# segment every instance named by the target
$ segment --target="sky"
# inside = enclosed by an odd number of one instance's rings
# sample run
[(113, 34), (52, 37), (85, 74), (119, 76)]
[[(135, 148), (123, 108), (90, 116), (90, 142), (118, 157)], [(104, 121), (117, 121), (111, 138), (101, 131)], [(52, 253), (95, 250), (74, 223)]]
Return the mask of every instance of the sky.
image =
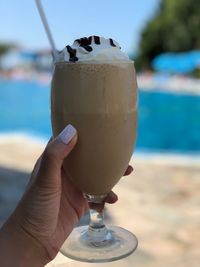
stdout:
[[(155, 13), (159, 5), (160, 0), (72, 0), (59, 0), (55, 1), (43, 0), (42, 3), (45, 10), (56, 45), (57, 49), (61, 49), (68, 44), (72, 44), (74, 39), (86, 36), (95, 35), (103, 36), (107, 38), (112, 38), (120, 43), (122, 49), (132, 55), (137, 52), (140, 34), (146, 23)], [(0, 0), (0, 42), (13, 42), (18, 44), (27, 49), (32, 49), (49, 48), (49, 44), (39, 17), (34, 0)]]

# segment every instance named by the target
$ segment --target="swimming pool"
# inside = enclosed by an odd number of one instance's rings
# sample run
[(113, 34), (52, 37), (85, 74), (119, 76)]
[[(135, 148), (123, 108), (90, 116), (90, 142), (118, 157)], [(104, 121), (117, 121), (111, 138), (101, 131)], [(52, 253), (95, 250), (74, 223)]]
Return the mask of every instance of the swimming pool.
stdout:
[[(187, 152), (200, 152), (200, 96), (178, 94), (166, 92), (150, 91), (139, 90), (139, 123), (137, 144), (136, 149), (139, 151), (148, 151)], [(41, 84), (35, 82), (19, 81), (2, 81), (0, 83), (0, 133), (14, 133), (19, 132), (47, 139), (51, 136), (50, 115), (50, 86)]]

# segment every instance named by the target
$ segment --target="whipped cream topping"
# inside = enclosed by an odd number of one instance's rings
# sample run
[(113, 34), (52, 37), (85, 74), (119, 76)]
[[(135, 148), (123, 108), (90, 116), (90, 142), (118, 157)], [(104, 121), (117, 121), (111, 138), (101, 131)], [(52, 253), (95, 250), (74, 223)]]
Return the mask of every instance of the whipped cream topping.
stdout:
[(119, 45), (115, 40), (111, 39), (107, 39), (103, 37), (95, 36), (91, 36), (89, 37), (85, 37), (78, 39), (74, 41), (73, 45), (70, 46), (68, 45), (61, 51), (59, 53), (56, 60), (57, 62), (61, 62), (63, 61), (67, 62), (88, 61), (103, 61), (108, 60), (106, 61), (113, 60), (118, 61), (120, 60), (125, 61), (129, 60), (129, 58), (127, 54), (121, 51), (121, 47)]

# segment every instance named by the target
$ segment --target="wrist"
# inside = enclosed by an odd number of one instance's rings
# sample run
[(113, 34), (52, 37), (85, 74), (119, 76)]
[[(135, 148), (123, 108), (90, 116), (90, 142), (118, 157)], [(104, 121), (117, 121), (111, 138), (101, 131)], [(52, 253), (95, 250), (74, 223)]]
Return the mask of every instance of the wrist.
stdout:
[(0, 261), (3, 267), (9, 267), (13, 267), (11, 266), (20, 267), (28, 266), (31, 267), (43, 267), (50, 261), (45, 250), (30, 234), (25, 232), (22, 228), (15, 223), (8, 220), (4, 226), (0, 230)]

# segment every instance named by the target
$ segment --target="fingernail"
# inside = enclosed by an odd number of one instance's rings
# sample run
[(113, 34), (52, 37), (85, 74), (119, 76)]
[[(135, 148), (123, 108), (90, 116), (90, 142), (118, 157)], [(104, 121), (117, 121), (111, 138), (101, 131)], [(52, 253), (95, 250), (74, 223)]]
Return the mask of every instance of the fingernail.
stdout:
[(77, 133), (76, 129), (70, 124), (68, 125), (67, 125), (59, 135), (59, 139), (65, 144), (68, 144), (73, 138)]

